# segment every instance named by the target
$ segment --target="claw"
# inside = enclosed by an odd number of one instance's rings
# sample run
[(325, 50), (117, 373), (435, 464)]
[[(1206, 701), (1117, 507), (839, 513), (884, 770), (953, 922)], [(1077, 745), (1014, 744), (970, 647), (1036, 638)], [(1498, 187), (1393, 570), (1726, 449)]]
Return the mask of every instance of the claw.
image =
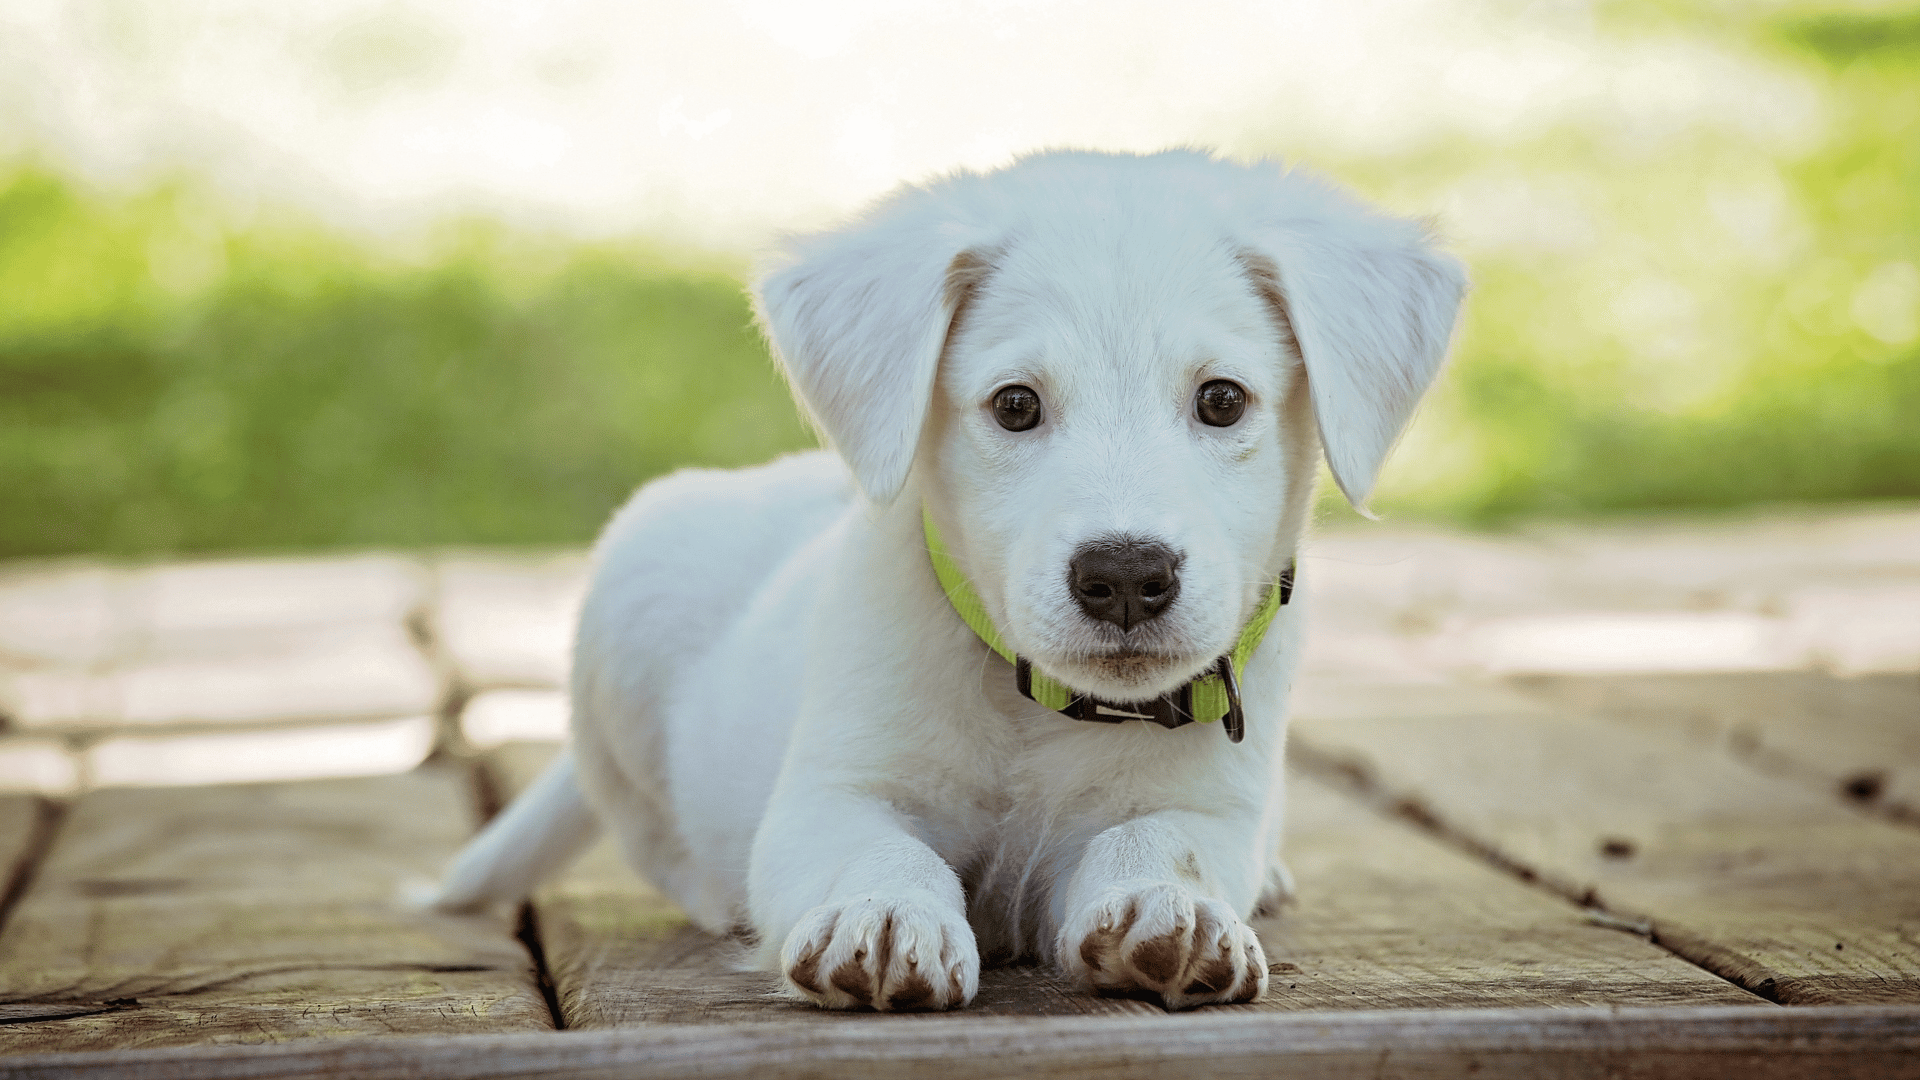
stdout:
[[(1260, 995), (1266, 960), (1256, 938), (1232, 911), (1216, 900), (1195, 897), (1182, 885), (1169, 883), (1144, 888), (1124, 897), (1112, 896), (1086, 915), (1075, 947), (1061, 949), (1063, 962), (1099, 991), (1143, 990), (1158, 995), (1166, 1008), (1179, 1009), (1205, 1004), (1247, 1001)], [(1071, 932), (1063, 936), (1063, 947), (1076, 939)]]
[[(865, 900), (836, 907), (823, 907), (808, 913), (789, 935), (782, 967), (791, 985), (815, 1003), (829, 1008), (869, 1008), (879, 1011), (956, 1007), (969, 1001), (977, 981), (977, 953), (971, 931), (961, 914), (908, 900)], [(931, 979), (922, 971), (927, 951), (935, 942), (949, 966), (946, 979)]]

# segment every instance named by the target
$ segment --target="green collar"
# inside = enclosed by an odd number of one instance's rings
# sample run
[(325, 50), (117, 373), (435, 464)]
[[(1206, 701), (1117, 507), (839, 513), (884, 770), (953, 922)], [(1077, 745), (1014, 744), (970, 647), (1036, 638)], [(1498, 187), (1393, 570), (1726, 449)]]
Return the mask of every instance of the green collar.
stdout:
[(1148, 702), (1115, 703), (1076, 692), (1032, 666), (1030, 662), (1012, 651), (993, 625), (980, 598), (946, 548), (929, 514), (923, 509), (924, 533), (935, 574), (954, 610), (987, 646), (1016, 667), (1017, 685), (1022, 694), (1040, 704), (1076, 719), (1116, 723), (1131, 720), (1150, 720), (1171, 728), (1194, 722), (1224, 721), (1229, 740), (1237, 743), (1244, 737), (1244, 719), (1238, 687), (1239, 677), (1282, 606), (1290, 602), (1295, 568), (1291, 562), (1269, 589), (1231, 652), (1218, 660), (1214, 669), (1168, 694)]

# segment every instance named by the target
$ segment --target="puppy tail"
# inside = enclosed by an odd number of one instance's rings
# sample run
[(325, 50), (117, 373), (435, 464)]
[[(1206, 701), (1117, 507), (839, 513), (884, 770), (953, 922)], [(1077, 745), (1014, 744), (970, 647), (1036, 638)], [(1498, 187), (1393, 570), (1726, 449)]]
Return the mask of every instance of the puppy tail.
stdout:
[(601, 823), (580, 792), (571, 750), (563, 750), (529, 787), (490, 823), (456, 856), (444, 874), (431, 906), (444, 911), (473, 911), (497, 902), (518, 902), (526, 897), (536, 885), (574, 860), (598, 835)]

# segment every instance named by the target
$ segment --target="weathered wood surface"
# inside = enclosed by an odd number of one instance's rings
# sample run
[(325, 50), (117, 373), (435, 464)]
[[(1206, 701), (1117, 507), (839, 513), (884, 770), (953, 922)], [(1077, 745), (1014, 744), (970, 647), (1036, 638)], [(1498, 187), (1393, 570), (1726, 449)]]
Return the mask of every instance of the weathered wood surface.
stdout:
[(1344, 773), (1378, 798), (1528, 876), (1646, 926), (1659, 943), (1759, 994), (1787, 1003), (1920, 1002), (1920, 833), (1858, 813), (1832, 794), (1773, 776), (1690, 740), (1679, 728), (1612, 723), (1569, 709), (1552, 710), (1498, 689), (1476, 688), (1452, 702), (1445, 686), (1355, 691), (1339, 698), (1340, 708), (1311, 711), (1296, 720), (1296, 751), (1326, 772)]
[(470, 831), (476, 814), (464, 771), (425, 770), (384, 778), (188, 789), (121, 789), (92, 792), (74, 805), (0, 937), (1, 1052), (272, 1041), (310, 1036), (546, 1030), (552, 1025), (526, 955), (504, 918), (453, 918), (414, 910), (399, 896), (404, 883), (429, 881)]
[(21, 729), (92, 732), (115, 728), (251, 726), (265, 722), (386, 717), (431, 712), (441, 696), (440, 680), (414, 645), (402, 623), (425, 602), (425, 568), (409, 558), (372, 555), (351, 558), (226, 560), (125, 570), (97, 568), (37, 573), (0, 567), (0, 707)]
[(381, 1080), (515, 1078), (716, 1078), (919, 1077), (928, 1080), (991, 1080), (1040, 1077), (1052, 1080), (1197, 1080), (1203, 1078), (1426, 1080), (1443, 1077), (1722, 1080), (1900, 1080), (1920, 1076), (1920, 1007), (1460, 1010), (1248, 1015), (1221, 1010), (1121, 1017), (995, 1018), (951, 1015), (868, 1017), (856, 1022), (695, 1025), (533, 1035), (334, 1040), (247, 1047), (163, 1050), (140, 1054), (47, 1055), (7, 1060), (0, 1074), (20, 1080), (84, 1075), (95, 1080), (278, 1080), (348, 1076)]
[[(1287, 846), (1301, 893), (1276, 916), (1256, 922), (1271, 963), (1270, 991), (1259, 1003), (1231, 1008), (1245, 1011), (1681, 1004), (1767, 1004), (1761, 1000), (1635, 936), (1596, 926), (1565, 900), (1529, 887), (1306, 777), (1295, 777)], [(774, 975), (737, 969), (740, 947), (691, 928), (670, 901), (627, 871), (610, 843), (604, 842), (535, 900), (541, 935), (566, 1024), (581, 1029), (672, 1023), (778, 1019), (782, 1016), (838, 1017), (781, 997)], [(1144, 1001), (1097, 997), (1037, 967), (987, 970), (969, 1015), (1148, 1015), (1160, 1010)], [(504, 791), (523, 788), (553, 751), (547, 746), (513, 743), (492, 759)]]
[(1356, 1009), (1746, 1004), (1766, 1002), (1638, 937), (1594, 924), (1575, 904), (1520, 882), (1398, 821), (1392, 821), (1296, 769), (1289, 788), (1289, 818), (1283, 849), (1295, 877), (1299, 896), (1275, 917), (1255, 922), (1271, 963), (1296, 969), (1273, 971), (1264, 1007), (1280, 1009)]
[[(694, 929), (672, 901), (627, 869), (611, 838), (604, 835), (577, 864), (538, 891), (533, 901), (536, 923), (562, 1018), (569, 1029), (594, 1029), (653, 1023), (707, 1023), (824, 1015), (807, 1003), (782, 997), (777, 979), (767, 973), (740, 969), (740, 945)], [(555, 744), (518, 742), (499, 747), (486, 758), (495, 790), (507, 801), (532, 781), (557, 750)]]
[(0, 904), (4, 904), (18, 877), (29, 869), (25, 862), (36, 840), (43, 816), (41, 800), (30, 796), (16, 795), (0, 795)]
[(1702, 745), (1723, 749), (1776, 776), (1812, 785), (1904, 821), (1920, 824), (1920, 673), (1839, 678), (1809, 671), (1735, 675), (1531, 676), (1514, 680), (1518, 688), (1562, 706), (1639, 728), (1679, 733)]

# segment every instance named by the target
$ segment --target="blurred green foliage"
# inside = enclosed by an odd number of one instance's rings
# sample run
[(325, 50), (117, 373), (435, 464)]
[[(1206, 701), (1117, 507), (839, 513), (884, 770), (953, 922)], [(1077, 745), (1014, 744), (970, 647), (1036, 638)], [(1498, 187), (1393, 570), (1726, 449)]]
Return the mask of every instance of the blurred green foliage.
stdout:
[(641, 479), (684, 463), (743, 464), (810, 443), (766, 354), (735, 275), (684, 269), (618, 250), (529, 251), (480, 235), (419, 266), (387, 261), (309, 230), (263, 227), (232, 233), (199, 224), (192, 195), (176, 186), (133, 200), (95, 200), (46, 173), (24, 169), (0, 187), (0, 556), (90, 551), (117, 554), (403, 544), (584, 542)]
[[(755, 332), (734, 266), (706, 267), (618, 246), (565, 247), (470, 228), (427, 258), (403, 259), (302, 225), (260, 221), (233, 229), (185, 183), (129, 198), (94, 195), (46, 171), (24, 166), (0, 181), (0, 558), (90, 551), (118, 555), (379, 545), (584, 542), (638, 482), (680, 464), (743, 464), (810, 443)], [(1389, 512), (1487, 525), (1524, 515), (1920, 496), (1920, 8), (1876, 12), (1727, 7), (1622, 0), (1602, 9), (1606, 31), (1650, 43), (1707, 37), (1812, 92), (1819, 114), (1797, 138), (1771, 98), (1727, 124), (1627, 131), (1596, 117), (1504, 142), (1453, 135), (1382, 160), (1322, 162), (1388, 204), (1409, 208), (1477, 200), (1513, 231), (1469, 249), (1476, 282), (1452, 370), (1391, 465), (1376, 505)]]
[(1517, 516), (1920, 496), (1920, 11), (1820, 11), (1649, 0), (1605, 6), (1609, 31), (1650, 47), (1703, 39), (1813, 92), (1812, 138), (1792, 133), (1791, 102), (1758, 95), (1748, 112), (1709, 126), (1623, 130), (1600, 118), (1501, 146), (1462, 140), (1392, 161), (1351, 163), (1372, 190), (1400, 206), (1431, 205), (1440, 193), (1477, 192), (1532, 235), (1472, 253), (1476, 282), (1451, 371), (1392, 464), (1376, 504), (1402, 513), (1492, 525)]

